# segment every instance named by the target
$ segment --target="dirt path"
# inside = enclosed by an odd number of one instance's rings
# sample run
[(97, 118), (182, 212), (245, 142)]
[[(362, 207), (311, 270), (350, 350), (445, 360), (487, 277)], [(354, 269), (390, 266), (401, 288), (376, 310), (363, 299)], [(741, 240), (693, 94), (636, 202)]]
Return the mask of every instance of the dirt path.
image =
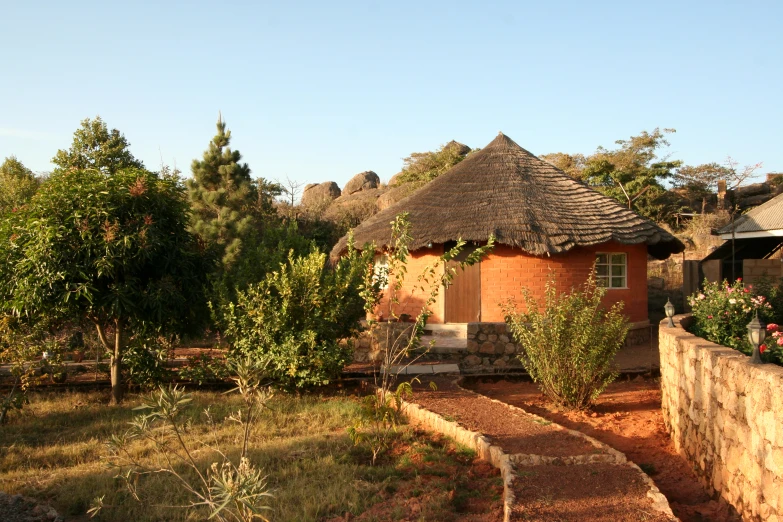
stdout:
[[(566, 432), (545, 420), (541, 420), (455, 386), (450, 379), (436, 377), (437, 391), (428, 389), (429, 379), (417, 386), (413, 401), (449, 420), (455, 421), (466, 428), (483, 434), (519, 462), (529, 462), (525, 465), (517, 464), (517, 479), (513, 482), (516, 501), (515, 520), (535, 521), (590, 522), (644, 521), (662, 522), (670, 519), (654, 510), (652, 501), (647, 497), (648, 487), (638, 472), (626, 465), (617, 465), (611, 460), (615, 457), (581, 437)], [(527, 459), (532, 455), (535, 460)]]
[(725, 522), (740, 519), (728, 512), (728, 508), (711, 499), (698, 481), (687, 462), (675, 452), (664, 426), (660, 405), (662, 400), (658, 381), (639, 379), (613, 383), (599, 398), (592, 412), (567, 412), (558, 410), (541, 395), (536, 385), (529, 382), (482, 379), (466, 382), (464, 386), (485, 395), (519, 407), (564, 426), (581, 432), (605, 443), (622, 452), (649, 474), (660, 490), (668, 499), (674, 513), (684, 522)]

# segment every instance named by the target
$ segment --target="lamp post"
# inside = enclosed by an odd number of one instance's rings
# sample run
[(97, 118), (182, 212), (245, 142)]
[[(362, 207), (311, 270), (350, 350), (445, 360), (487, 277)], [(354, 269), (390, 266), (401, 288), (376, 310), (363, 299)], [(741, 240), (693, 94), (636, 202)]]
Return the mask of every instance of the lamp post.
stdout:
[(752, 364), (763, 364), (764, 362), (761, 357), (760, 347), (765, 339), (766, 333), (766, 325), (759, 318), (758, 312), (757, 310), (755, 316), (747, 326), (748, 332), (748, 339), (753, 347), (753, 351), (749, 362)]
[(674, 305), (671, 302), (669, 298), (667, 298), (667, 302), (664, 307), (665, 312), (667, 319), (668, 317), (668, 322), (667, 326), (671, 328), (675, 327), (675, 325), (672, 318), (673, 318), (675, 311)]

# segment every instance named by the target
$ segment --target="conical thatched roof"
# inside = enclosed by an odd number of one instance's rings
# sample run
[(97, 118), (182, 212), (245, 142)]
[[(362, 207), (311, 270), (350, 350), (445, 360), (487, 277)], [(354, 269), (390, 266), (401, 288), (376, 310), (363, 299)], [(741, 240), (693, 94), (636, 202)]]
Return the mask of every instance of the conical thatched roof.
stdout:
[[(525, 150), (501, 132), (491, 143), (411, 195), (366, 220), (353, 230), (356, 245), (374, 242), (379, 249), (389, 245), (390, 239), (390, 223), (397, 214), (408, 211), (411, 224), (411, 250), (455, 240), (486, 241), (491, 234), (495, 235), (497, 242), (519, 248), (533, 255), (555, 254), (565, 252), (576, 246), (586, 246), (614, 240), (623, 244), (647, 243), (650, 255), (662, 259), (684, 250), (684, 245), (676, 238), (652, 222), (627, 209), (615, 200), (599, 193)], [(344, 236), (333, 249), (332, 256), (339, 256), (347, 248)]]

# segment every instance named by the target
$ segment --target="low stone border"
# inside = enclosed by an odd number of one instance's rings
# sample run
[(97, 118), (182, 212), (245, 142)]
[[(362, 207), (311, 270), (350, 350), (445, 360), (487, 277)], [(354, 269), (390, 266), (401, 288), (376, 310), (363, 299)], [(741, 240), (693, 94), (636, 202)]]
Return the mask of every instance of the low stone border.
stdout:
[(494, 445), (482, 434), (465, 429), (456, 422), (450, 421), (414, 403), (403, 401), (402, 409), (412, 423), (421, 425), (431, 431), (443, 434), (472, 449), (483, 459), (489, 462), (500, 470), (504, 486), (503, 502), (504, 506), (504, 522), (510, 522), (515, 499), (512, 487), (516, 475), (514, 466), (530, 466), (548, 464), (574, 465), (600, 463), (628, 466), (637, 472), (648, 490), (647, 495), (653, 502), (653, 509), (675, 522), (679, 520), (674, 516), (668, 501), (655, 485), (651, 478), (621, 452), (581, 432), (569, 429), (515, 406), (482, 395), (464, 388), (460, 384), (463, 378), (458, 378), (453, 383), (462, 391), (497, 403), (516, 413), (521, 414), (533, 420), (587, 441), (602, 453), (564, 457), (555, 457), (527, 454), (506, 454), (501, 447)]
[[(595, 447), (602, 451), (603, 455), (583, 455), (572, 457), (551, 457), (536, 455), (528, 455), (522, 454), (509, 456), (512, 462), (522, 465), (529, 465), (555, 463), (570, 464), (585, 464), (590, 463), (591, 458), (602, 457), (604, 459), (593, 461), (628, 466), (634, 469), (648, 488), (647, 497), (653, 501), (653, 509), (675, 521), (680, 521), (674, 515), (666, 498), (660, 491), (649, 476), (642, 471), (640, 467), (631, 461), (621, 452), (581, 432), (567, 428), (542, 417), (531, 413), (523, 409), (489, 397), (485, 396), (461, 386), (462, 378), (458, 378), (453, 382), (460, 390), (497, 403), (516, 413), (524, 415), (540, 423), (546, 423), (550, 426), (585, 440)], [(552, 462), (547, 462), (550, 458)]]
[(512, 486), (515, 475), (513, 466), (510, 457), (498, 446), (492, 445), (486, 437), (481, 434), (466, 429), (460, 426), (456, 422), (448, 421), (439, 415), (424, 408), (414, 403), (403, 401), (401, 409), (412, 423), (421, 425), (431, 431), (440, 433), (453, 439), (457, 442), (475, 451), (479, 457), (489, 462), (500, 470), (503, 481), (503, 518), (504, 522), (510, 522), (514, 503), (514, 495)]

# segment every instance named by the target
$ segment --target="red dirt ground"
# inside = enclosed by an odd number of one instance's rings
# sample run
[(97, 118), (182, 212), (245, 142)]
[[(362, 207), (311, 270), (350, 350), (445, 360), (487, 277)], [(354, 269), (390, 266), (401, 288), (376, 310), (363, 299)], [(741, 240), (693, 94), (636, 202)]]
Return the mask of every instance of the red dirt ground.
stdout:
[(584, 412), (563, 411), (547, 400), (533, 383), (519, 381), (513, 382), (488, 378), (468, 381), (462, 385), (484, 395), (519, 407), (569, 428), (582, 432), (609, 445), (626, 454), (628, 458), (639, 465), (649, 474), (663, 494), (668, 498), (674, 514), (684, 522), (733, 522), (741, 519), (729, 511), (729, 507), (711, 499), (701, 485), (685, 459), (676, 453), (664, 426), (661, 410), (661, 395), (659, 381), (639, 378), (632, 381), (619, 381), (612, 384), (599, 398), (592, 411)]

